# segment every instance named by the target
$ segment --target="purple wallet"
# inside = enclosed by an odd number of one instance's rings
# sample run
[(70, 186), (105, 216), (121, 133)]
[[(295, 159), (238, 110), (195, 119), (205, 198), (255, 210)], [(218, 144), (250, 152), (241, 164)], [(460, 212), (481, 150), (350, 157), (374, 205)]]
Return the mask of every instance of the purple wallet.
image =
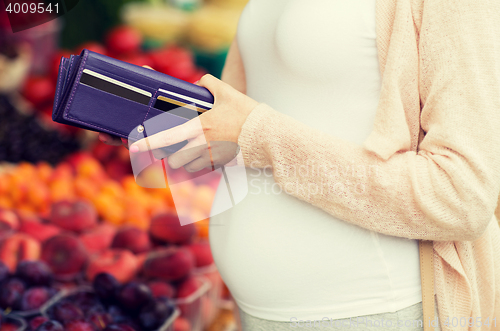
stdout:
[[(213, 95), (205, 88), (167, 75), (159, 72), (128, 63), (84, 49), (80, 55), (73, 55), (69, 58), (62, 57), (60, 64), (52, 117), (53, 121), (94, 131), (104, 132), (127, 139), (136, 140), (179, 125), (212, 108), (214, 100)], [(162, 149), (166, 152), (171, 154), (183, 147), (188, 142), (185, 141)], [(156, 117), (161, 121), (161, 125), (145, 125), (145, 122)]]

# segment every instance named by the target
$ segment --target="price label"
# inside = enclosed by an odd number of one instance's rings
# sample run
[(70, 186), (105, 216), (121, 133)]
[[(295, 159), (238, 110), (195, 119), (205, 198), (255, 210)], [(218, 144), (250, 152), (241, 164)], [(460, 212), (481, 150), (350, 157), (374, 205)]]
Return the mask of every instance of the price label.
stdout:
[(31, 28), (49, 21), (63, 15), (70, 10), (75, 7), (79, 0), (3, 0), (6, 12), (8, 16), (11, 28), (14, 33)]

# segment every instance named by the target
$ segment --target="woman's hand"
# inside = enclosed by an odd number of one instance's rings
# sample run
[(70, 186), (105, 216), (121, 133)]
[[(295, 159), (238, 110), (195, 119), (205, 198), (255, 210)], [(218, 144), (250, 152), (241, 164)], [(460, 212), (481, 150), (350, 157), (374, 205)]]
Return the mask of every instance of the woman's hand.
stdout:
[(136, 142), (130, 146), (130, 153), (143, 152), (168, 146), (187, 140), (189, 143), (180, 150), (168, 157), (168, 164), (175, 169), (184, 166), (189, 171), (197, 171), (207, 167), (223, 164), (229, 160), (234, 159), (238, 151), (237, 141), (243, 125), (251, 111), (257, 106), (258, 102), (243, 94), (229, 85), (210, 75), (204, 75), (197, 84), (208, 89), (214, 96), (214, 105), (212, 109), (193, 119), (179, 126), (158, 133)]

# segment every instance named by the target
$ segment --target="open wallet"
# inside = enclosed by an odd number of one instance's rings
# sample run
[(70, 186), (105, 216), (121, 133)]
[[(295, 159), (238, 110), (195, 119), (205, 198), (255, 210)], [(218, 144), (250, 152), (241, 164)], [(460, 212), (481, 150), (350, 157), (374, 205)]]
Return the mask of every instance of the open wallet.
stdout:
[[(60, 63), (52, 117), (53, 121), (94, 131), (103, 132), (133, 141), (182, 124), (204, 112), (212, 108), (214, 100), (213, 95), (205, 88), (150, 69), (131, 64), (84, 49), (80, 55), (72, 55), (68, 58), (62, 57)], [(176, 152), (188, 142), (184, 141), (161, 149), (166, 155)], [(161, 115), (162, 125), (150, 125), (146, 128), (143, 123)]]

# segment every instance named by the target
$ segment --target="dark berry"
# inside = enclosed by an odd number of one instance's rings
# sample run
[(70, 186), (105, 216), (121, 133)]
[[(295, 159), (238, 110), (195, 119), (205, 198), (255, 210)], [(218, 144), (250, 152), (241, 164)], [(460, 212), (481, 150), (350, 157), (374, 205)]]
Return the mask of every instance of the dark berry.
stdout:
[(50, 299), (50, 294), (47, 288), (43, 287), (34, 287), (25, 291), (22, 297), (21, 302), (21, 310), (25, 311), (39, 308)]
[(139, 320), (142, 327), (146, 330), (154, 330), (161, 326), (168, 317), (173, 313), (174, 309), (174, 305), (167, 302), (169, 301), (162, 299), (158, 299), (153, 302), (147, 306), (142, 309), (139, 315)]
[(73, 320), (84, 319), (84, 314), (82, 310), (74, 304), (70, 302), (65, 301), (58, 304), (54, 307), (53, 312), (53, 318), (63, 324)]
[(47, 317), (43, 316), (39, 316), (35, 317), (29, 321), (29, 327), (31, 331), (35, 331), (39, 326), (45, 322), (49, 321), (49, 319)]
[(119, 286), (119, 282), (117, 281), (115, 277), (110, 274), (106, 273), (100, 273), (94, 277), (93, 286), (96, 293), (101, 300), (106, 303), (111, 303), (115, 298), (116, 292)]
[(19, 310), (21, 304), (21, 300), (26, 288), (25, 284), (20, 280), (16, 278), (12, 278), (2, 285), (0, 292), (0, 308), (6, 309), (10, 308), (14, 310)]
[(123, 308), (129, 312), (134, 314), (138, 314), (138, 310), (152, 302), (153, 300), (152, 294), (149, 288), (146, 284), (138, 282), (129, 282), (120, 288), (117, 298), (119, 303)]
[(58, 322), (53, 320), (49, 320), (41, 324), (36, 330), (37, 331), (64, 331), (64, 329), (62, 325)]
[(47, 264), (42, 261), (27, 261), (21, 261), (18, 265), (16, 271), (16, 276), (23, 280), (30, 286), (50, 286), (54, 277), (50, 268)]
[(107, 326), (104, 330), (105, 331), (135, 331), (135, 329), (128, 325), (123, 323), (121, 324), (111, 324)]

